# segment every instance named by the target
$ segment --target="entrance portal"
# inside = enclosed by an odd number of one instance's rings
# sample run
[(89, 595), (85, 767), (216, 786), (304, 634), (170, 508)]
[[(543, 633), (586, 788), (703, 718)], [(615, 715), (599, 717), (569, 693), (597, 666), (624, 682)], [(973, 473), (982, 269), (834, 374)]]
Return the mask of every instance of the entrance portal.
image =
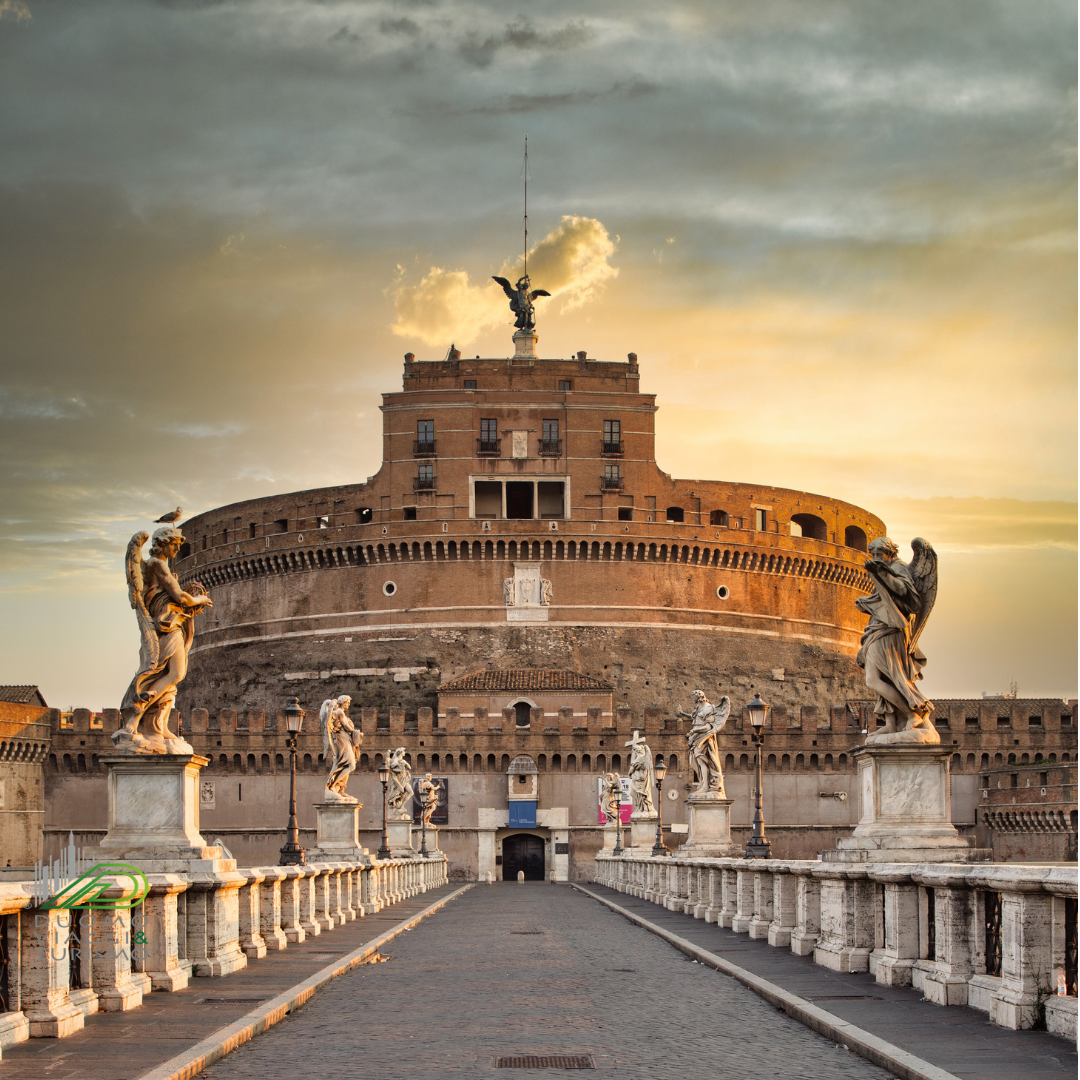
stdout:
[(540, 837), (529, 834), (516, 834), (507, 837), (502, 841), (503, 861), (503, 881), (516, 881), (519, 870), (524, 872), (525, 881), (544, 881), (544, 842)]

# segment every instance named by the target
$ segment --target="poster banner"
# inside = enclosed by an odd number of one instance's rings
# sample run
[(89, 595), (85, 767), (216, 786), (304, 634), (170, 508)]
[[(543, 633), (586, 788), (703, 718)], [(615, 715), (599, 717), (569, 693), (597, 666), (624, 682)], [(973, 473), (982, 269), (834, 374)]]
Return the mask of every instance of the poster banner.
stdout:
[[(630, 792), (631, 790), (629, 777), (619, 776), (622, 787), (622, 796), (620, 808), (620, 818), (623, 824), (628, 824), (633, 810), (633, 805)], [(598, 823), (603, 825), (606, 820), (602, 805), (603, 791), (603, 777), (597, 777), (597, 795)]]

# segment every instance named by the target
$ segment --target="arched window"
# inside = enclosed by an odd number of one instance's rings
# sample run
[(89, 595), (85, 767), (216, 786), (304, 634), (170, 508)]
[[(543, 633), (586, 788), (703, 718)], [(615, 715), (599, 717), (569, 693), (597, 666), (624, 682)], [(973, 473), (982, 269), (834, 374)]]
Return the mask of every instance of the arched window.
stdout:
[(769, 770), (776, 770), (776, 763), (777, 759), (775, 754), (769, 754), (766, 761), (766, 768)]
[(729, 523), (729, 516), (727, 512), (723, 510), (714, 510), (710, 512), (710, 525), (727, 527)]
[(989, 765), (989, 754), (983, 753), (980, 760), (980, 768), (987, 768)]
[[(312, 757), (310, 753), (305, 753), (303, 757), (303, 768), (308, 771), (312, 766)], [(223, 766), (225, 760), (224, 755), (222, 757)]]
[(994, 764), (999, 765), (1003, 764), (1003, 757), (1001, 753), (994, 754)]
[(810, 767), (816, 769), (819, 765), (819, 760), (817, 754), (811, 754), (810, 759)]
[(1030, 763), (1030, 758), (1028, 753), (1023, 753), (1021, 756), (1021, 763)]
[(950, 770), (958, 772), (961, 767), (961, 755), (955, 752), (950, 759)]
[(839, 754), (837, 761), (839, 767), (846, 767), (848, 758), (846, 754)]
[[(275, 755), (275, 768), (284, 768), (284, 759), (282, 754), (279, 753)], [(363, 755), (364, 759), (363, 763), (366, 768), (366, 759), (367, 755)]]
[(833, 765), (833, 757), (831, 753), (827, 753), (824, 758), (824, 767), (831, 769)]
[(735, 764), (734, 754), (727, 754), (725, 760), (725, 769), (730, 770), (734, 770)]
[(845, 546), (853, 548), (865, 552), (867, 551), (867, 538), (864, 530), (856, 526), (847, 526), (845, 529)]
[(568, 754), (566, 761), (566, 772), (577, 772), (577, 762), (576, 755), (572, 754)]
[(591, 756), (588, 754), (583, 754), (581, 760), (581, 766), (582, 772), (591, 772)]
[(598, 754), (596, 760), (596, 768), (598, 772), (604, 772), (606, 768), (606, 758), (604, 754)]
[(682, 507), (676, 506), (668, 506), (666, 512), (666, 521), (674, 523), (684, 523), (684, 511)]
[(1016, 757), (1015, 753), (1010, 753), (1008, 756), (1008, 764), (1012, 765), (1016, 763)]
[(537, 760), (537, 765), (538, 771), (546, 771), (547, 767), (547, 758), (545, 754), (539, 754)]
[(413, 761), (411, 753), (406, 753), (405, 758), (406, 763), (408, 764), (411, 770), (413, 766)]
[(247, 756), (247, 770), (253, 772), (256, 770), (256, 759), (254, 754), (250, 753)]
[[(228, 760), (227, 755), (221, 754), (219, 757), (219, 770), (224, 773), (228, 771)], [(310, 754), (305, 756), (310, 760)]]
[(526, 701), (520, 701), (514, 704), (516, 727), (530, 727), (530, 719), (531, 705)]
[(747, 754), (740, 754), (739, 767), (741, 769), (745, 769), (749, 767), (749, 760)]
[(509, 755), (503, 754), (501, 758), (501, 769), (504, 773), (508, 770), (510, 764), (510, 760)]
[[(242, 757), (239, 753), (233, 755), (232, 763), (234, 772), (241, 772), (243, 767), (242, 764)], [(305, 755), (305, 760), (307, 760), (307, 755)]]
[(561, 755), (556, 753), (552, 757), (551, 767), (553, 772), (561, 772), (562, 764), (561, 759)]
[(674, 772), (678, 772), (679, 766), (679, 760), (677, 754), (671, 754), (669, 758), (669, 769)]
[(468, 772), (468, 756), (464, 754), (459, 755), (458, 770), (462, 772)]
[(426, 769), (425, 762), (425, 754), (418, 754), (417, 759), (417, 771), (422, 771)]
[(781, 764), (782, 768), (786, 770), (790, 768), (790, 754), (782, 754)]
[(496, 771), (496, 758), (494, 754), (489, 754), (487, 757), (487, 771), (492, 772)]
[(270, 760), (269, 755), (265, 753), (261, 755), (261, 770), (266, 771), (270, 771)]
[(792, 525), (791, 535), (823, 541), (828, 541), (828, 530), (826, 522), (821, 518), (811, 514), (800, 513), (792, 515), (791, 520)]
[(483, 760), (481, 754), (475, 754), (473, 758), (473, 771), (478, 773), (483, 771)]
[(611, 770), (618, 772), (621, 767), (621, 756), (618, 754), (613, 754), (611, 761)]
[(803, 754), (797, 754), (796, 757), (796, 769), (799, 770), (803, 769), (805, 766), (805, 758)]

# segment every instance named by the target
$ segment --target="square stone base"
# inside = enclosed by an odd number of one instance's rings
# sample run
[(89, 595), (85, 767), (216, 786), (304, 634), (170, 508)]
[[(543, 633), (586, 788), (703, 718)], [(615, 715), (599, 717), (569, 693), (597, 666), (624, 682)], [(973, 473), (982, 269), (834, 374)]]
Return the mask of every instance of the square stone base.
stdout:
[(395, 857), (410, 857), (415, 853), (412, 849), (412, 835), (413, 825), (411, 819), (403, 821), (388, 821), (387, 828), (388, 845)]
[(690, 818), (688, 840), (680, 849), (679, 854), (686, 857), (727, 857), (740, 855), (740, 849), (730, 838), (730, 811), (732, 800), (711, 796), (692, 796), (686, 800)]
[(314, 803), (317, 813), (317, 850), (325, 858), (341, 856), (347, 861), (355, 861), (361, 857), (364, 849), (360, 845), (358, 839), (358, 817), (361, 804), (325, 803)]
[(649, 854), (656, 841), (657, 816), (654, 812), (651, 816), (631, 817), (631, 845), (637, 852), (643, 849)]

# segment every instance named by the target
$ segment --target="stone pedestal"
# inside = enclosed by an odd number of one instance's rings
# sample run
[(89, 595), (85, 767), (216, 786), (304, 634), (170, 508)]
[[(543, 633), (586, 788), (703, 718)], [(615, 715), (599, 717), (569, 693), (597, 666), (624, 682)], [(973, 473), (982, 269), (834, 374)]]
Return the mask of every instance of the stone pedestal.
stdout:
[(226, 873), (235, 869), (235, 861), (224, 857), (221, 847), (209, 846), (199, 831), (199, 773), (210, 760), (195, 754), (166, 755), (111, 755), (101, 759), (108, 769), (108, 831), (98, 847), (87, 849), (83, 854), (91, 861), (125, 861), (137, 863), (145, 872), (160, 873), (193, 872)]
[[(603, 851), (608, 852), (613, 851), (616, 846), (616, 839), (620, 829), (625, 827), (621, 826), (605, 826), (603, 830)], [(622, 845), (625, 851), (625, 844)]]
[(864, 746), (855, 751), (860, 791), (860, 819), (852, 836), (838, 841), (836, 850), (823, 853), (824, 862), (961, 862), (988, 861), (991, 856), (989, 849), (975, 849), (973, 838), (960, 837), (951, 821), (949, 761), (953, 748), (938, 745), (908, 745)]
[(733, 801), (716, 794), (690, 795), (686, 801), (689, 811), (689, 832), (687, 842), (680, 848), (680, 855), (687, 857), (730, 857), (740, 855), (740, 849), (730, 838), (730, 808)]
[(515, 349), (515, 358), (535, 358), (535, 348), (538, 341), (538, 337), (534, 330), (519, 329), (514, 333), (513, 338)]
[[(358, 816), (361, 803), (315, 803), (317, 814), (317, 842), (315, 848), (307, 852), (308, 861), (330, 861), (363, 862), (368, 850), (360, 846), (358, 839)], [(391, 848), (395, 849), (395, 844), (391, 842)]]
[(637, 851), (644, 849), (646, 853), (650, 853), (656, 841), (656, 831), (658, 815), (654, 811), (652, 814), (632, 815), (630, 820), (631, 828), (631, 846)]
[(394, 857), (411, 857), (414, 853), (412, 849), (412, 834), (413, 826), (411, 818), (407, 820), (391, 820), (387, 822), (387, 832), (388, 844)]

